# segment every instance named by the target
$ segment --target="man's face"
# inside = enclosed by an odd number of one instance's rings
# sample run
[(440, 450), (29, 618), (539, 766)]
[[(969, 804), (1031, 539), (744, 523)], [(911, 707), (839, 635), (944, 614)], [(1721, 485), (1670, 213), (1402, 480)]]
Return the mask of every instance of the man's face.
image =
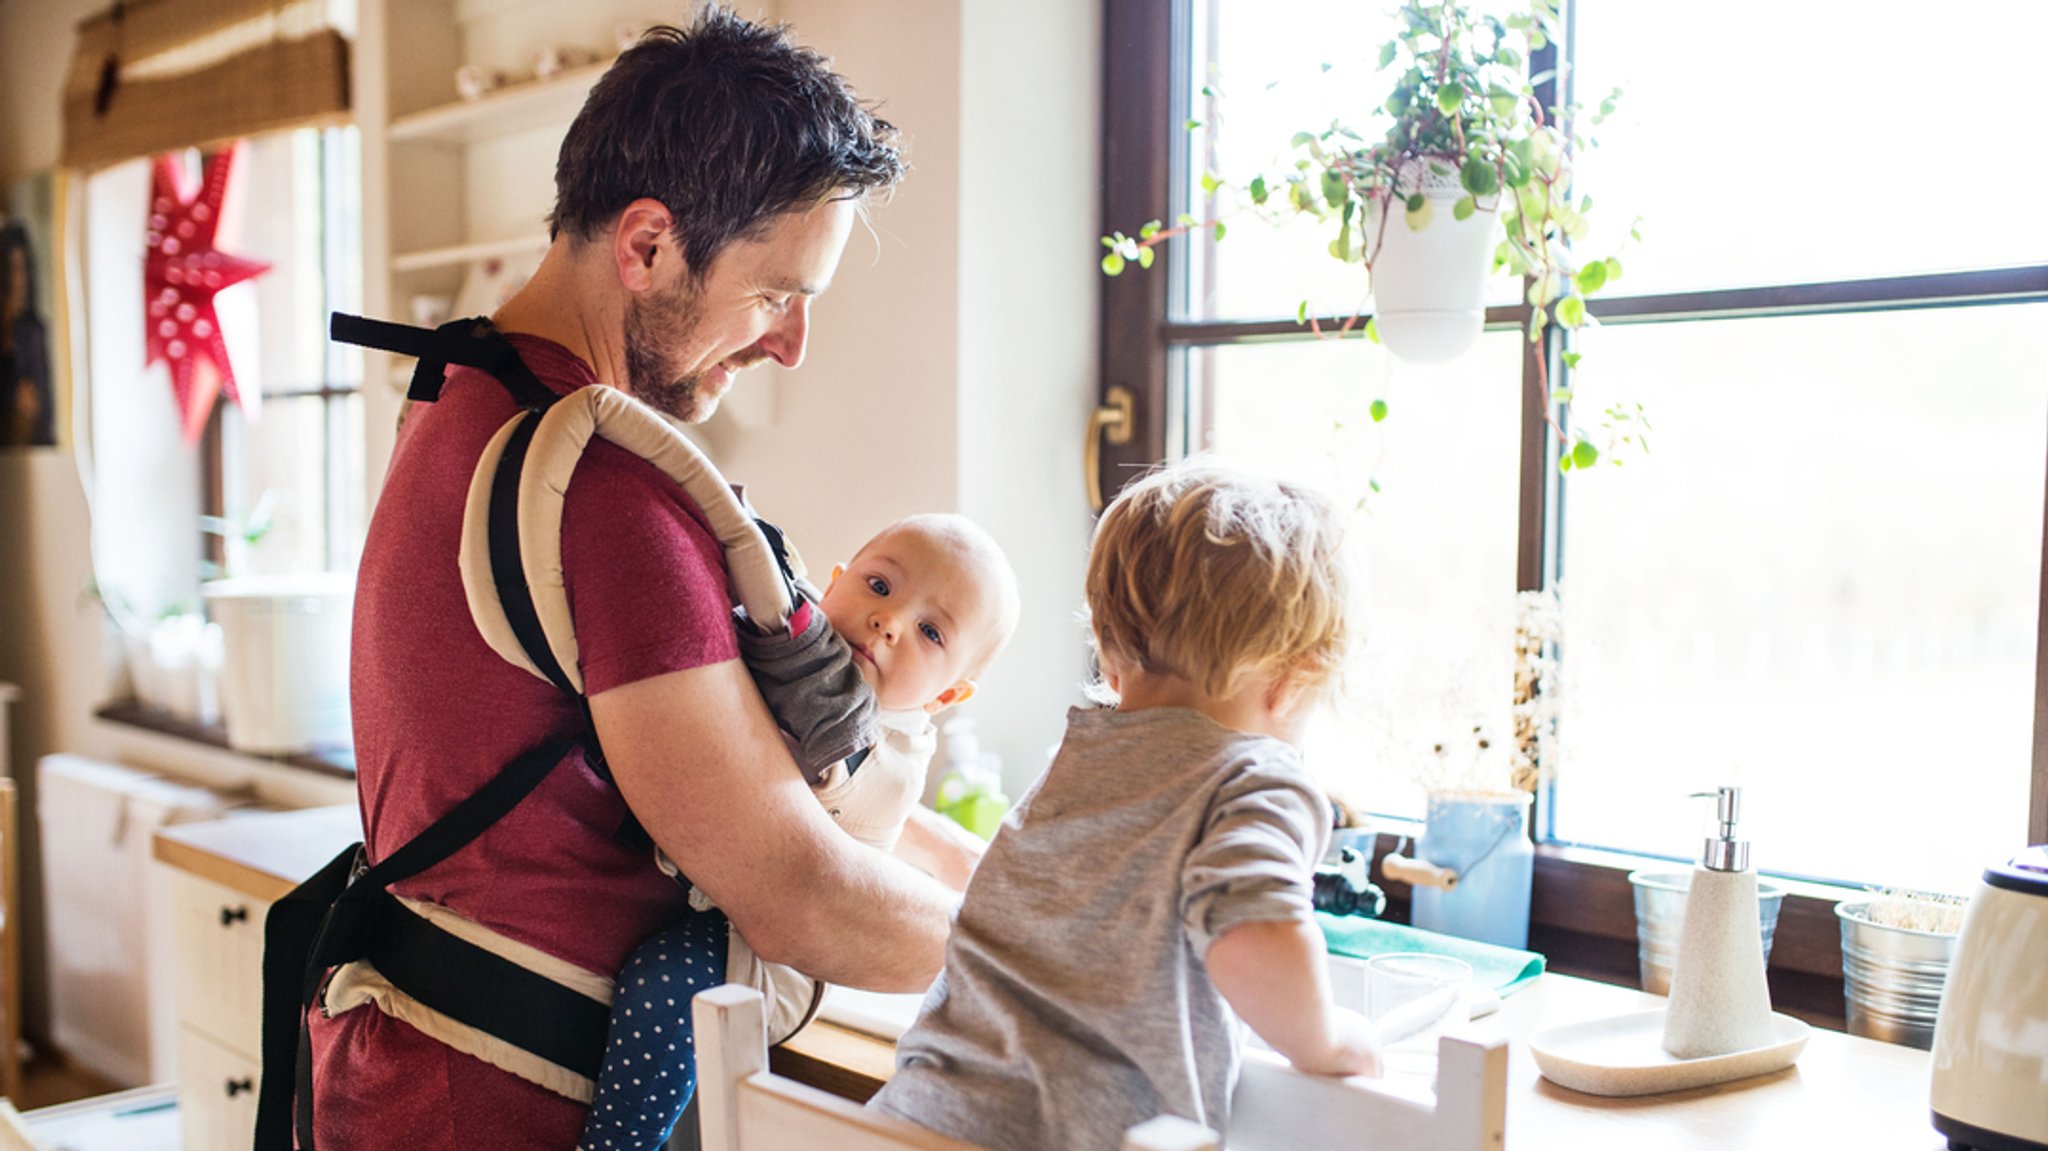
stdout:
[(998, 622), (998, 606), (970, 556), (954, 542), (920, 530), (898, 528), (872, 540), (844, 570), (836, 573), (820, 604), (834, 630), (852, 645), (856, 669), (875, 691), (878, 706), (888, 710), (937, 709), (953, 701), (943, 695), (966, 680), (974, 663), (985, 655)]
[(735, 240), (716, 258), (701, 281), (691, 281), (679, 258), (660, 263), (661, 279), (650, 291), (630, 297), (625, 318), (626, 390), (654, 408), (688, 423), (709, 418), (741, 369), (767, 359), (793, 369), (802, 361), (807, 340), (809, 302), (831, 282), (858, 210), (852, 200), (827, 200), (808, 210), (788, 213), (773, 220), (758, 238)]

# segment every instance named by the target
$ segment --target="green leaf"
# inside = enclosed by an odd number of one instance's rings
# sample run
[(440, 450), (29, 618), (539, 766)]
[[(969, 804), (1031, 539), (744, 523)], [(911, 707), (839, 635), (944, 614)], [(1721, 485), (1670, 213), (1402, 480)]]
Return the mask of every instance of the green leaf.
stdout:
[(1376, 399), (1371, 402), (1370, 409), (1370, 416), (1374, 423), (1381, 422), (1387, 417), (1388, 407), (1384, 399)]
[(1125, 257), (1118, 253), (1113, 251), (1103, 257), (1101, 264), (1101, 269), (1106, 275), (1114, 277), (1122, 273), (1126, 265)]
[(1602, 262), (1606, 269), (1606, 280), (1610, 282), (1621, 279), (1623, 272), (1621, 263), (1617, 258), (1609, 257)]
[(1203, 121), (1191, 118), (1185, 121), (1184, 128), (1187, 131), (1192, 132), (1200, 129), (1203, 125)]
[(1351, 255), (1351, 228), (1343, 227), (1339, 231), (1336, 237), (1329, 242), (1327, 250), (1332, 257), (1343, 262), (1349, 262)]
[(1575, 329), (1582, 326), (1586, 318), (1584, 298), (1574, 295), (1558, 301), (1555, 308), (1557, 322), (1567, 328)]
[(1349, 188), (1341, 174), (1333, 170), (1325, 169), (1321, 175), (1321, 189), (1324, 200), (1330, 207), (1335, 208), (1342, 204), (1349, 194)]
[(1364, 337), (1370, 342), (1376, 345), (1381, 344), (1381, 339), (1377, 329), (1376, 318), (1369, 317), (1364, 327)]
[(1472, 216), (1476, 210), (1476, 202), (1471, 194), (1462, 197), (1454, 204), (1453, 215), (1455, 220), (1462, 221)]
[(1176, 226), (1185, 228), (1192, 227), (1196, 224), (1195, 217), (1188, 213), (1181, 213), (1176, 218)]
[(1503, 67), (1509, 69), (1519, 69), (1523, 62), (1520, 52), (1508, 45), (1502, 45), (1496, 55), (1496, 61)]
[[(1577, 368), (1583, 354), (1577, 352), (1564, 352), (1560, 357), (1566, 368)], [(1560, 402), (1564, 402), (1569, 397), (1559, 396)], [(1558, 394), (1554, 392), (1554, 396)]]
[(1414, 231), (1420, 231), (1427, 227), (1433, 216), (1433, 205), (1426, 197), (1418, 193), (1409, 199), (1405, 216), (1407, 226)]
[(1214, 194), (1221, 185), (1221, 180), (1213, 173), (1205, 172), (1201, 178), (1201, 186), (1204, 194)]
[(1474, 155), (1468, 157), (1460, 171), (1460, 181), (1464, 188), (1475, 197), (1491, 196), (1499, 190), (1499, 175), (1494, 165), (1480, 156)]
[(1574, 467), (1580, 470), (1584, 470), (1593, 466), (1599, 458), (1600, 454), (1598, 450), (1589, 440), (1581, 439), (1576, 444), (1572, 450), (1571, 457)]
[(1313, 142), (1316, 138), (1312, 133), (1304, 132), (1296, 132), (1290, 141), (1290, 148), (1300, 148)]
[(1379, 481), (1375, 478), (1368, 480), (1370, 492), (1378, 493), (1382, 490)]
[(1121, 233), (1118, 233), (1113, 236), (1105, 236), (1101, 237), (1101, 243), (1107, 248), (1113, 251), (1117, 247), (1118, 241), (1121, 237)]
[(1307, 323), (1308, 315), (1308, 301), (1305, 299), (1299, 302), (1297, 310), (1297, 324), (1302, 325)]
[(1378, 68), (1383, 70), (1393, 62), (1398, 52), (1398, 43), (1394, 41), (1389, 41), (1380, 47)]
[(1264, 204), (1268, 197), (1268, 190), (1266, 182), (1263, 176), (1257, 176), (1249, 183), (1249, 190), (1251, 198), (1255, 204)]
[(1589, 294), (1597, 292), (1605, 285), (1607, 278), (1607, 269), (1605, 261), (1595, 261), (1587, 264), (1579, 270), (1574, 278), (1577, 286), (1582, 293)]
[(1226, 233), (1226, 225), (1221, 221), (1217, 221), (1213, 227), (1213, 239), (1220, 242), (1224, 237)]
[(1155, 256), (1155, 249), (1148, 247), (1140, 249), (1137, 254), (1137, 260), (1141, 269), (1148, 269), (1152, 266)]
[(1462, 104), (1465, 96), (1465, 91), (1461, 84), (1454, 82), (1441, 86), (1436, 93), (1436, 105), (1445, 116), (1455, 115)]
[(1153, 219), (1142, 226), (1138, 235), (1141, 240), (1149, 239), (1158, 233), (1161, 228), (1161, 222)]

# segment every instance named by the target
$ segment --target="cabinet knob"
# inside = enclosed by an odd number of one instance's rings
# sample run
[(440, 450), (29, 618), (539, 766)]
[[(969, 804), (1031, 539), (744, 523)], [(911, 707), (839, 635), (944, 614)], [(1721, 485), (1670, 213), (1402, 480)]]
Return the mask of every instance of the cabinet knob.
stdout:
[(249, 1077), (225, 1080), (225, 1091), (228, 1098), (233, 1098), (240, 1094), (254, 1091), (253, 1080)]
[(237, 922), (246, 922), (248, 918), (248, 910), (246, 906), (227, 907), (223, 906), (220, 912), (220, 922), (222, 927), (226, 928)]

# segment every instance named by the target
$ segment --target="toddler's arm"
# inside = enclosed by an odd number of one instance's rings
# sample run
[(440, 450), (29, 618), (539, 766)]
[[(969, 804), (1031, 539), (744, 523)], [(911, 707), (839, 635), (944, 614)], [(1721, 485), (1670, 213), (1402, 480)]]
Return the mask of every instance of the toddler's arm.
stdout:
[(1329, 989), (1325, 949), (1320, 930), (1310, 920), (1249, 921), (1228, 929), (1211, 944), (1205, 959), (1210, 979), (1241, 1019), (1269, 1045), (1303, 1071), (1316, 1074), (1345, 1075), (1356, 1074), (1379, 1075), (1382, 1070), (1378, 1040), (1372, 1025), (1357, 1013), (1335, 1006)]

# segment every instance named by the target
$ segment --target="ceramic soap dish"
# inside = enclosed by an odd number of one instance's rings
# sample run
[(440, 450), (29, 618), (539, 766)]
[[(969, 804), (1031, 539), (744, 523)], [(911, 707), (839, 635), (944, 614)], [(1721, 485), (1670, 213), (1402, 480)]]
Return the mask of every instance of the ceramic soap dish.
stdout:
[(1604, 1096), (1636, 1096), (1665, 1093), (1733, 1081), (1776, 1071), (1793, 1064), (1805, 1046), (1811, 1029), (1804, 1021), (1781, 1014), (1772, 1014), (1772, 1041), (1762, 1046), (1716, 1056), (1680, 1060), (1662, 1048), (1666, 1009), (1659, 1009), (1549, 1028), (1529, 1038), (1528, 1046), (1543, 1076), (1562, 1086), (1585, 1093)]

